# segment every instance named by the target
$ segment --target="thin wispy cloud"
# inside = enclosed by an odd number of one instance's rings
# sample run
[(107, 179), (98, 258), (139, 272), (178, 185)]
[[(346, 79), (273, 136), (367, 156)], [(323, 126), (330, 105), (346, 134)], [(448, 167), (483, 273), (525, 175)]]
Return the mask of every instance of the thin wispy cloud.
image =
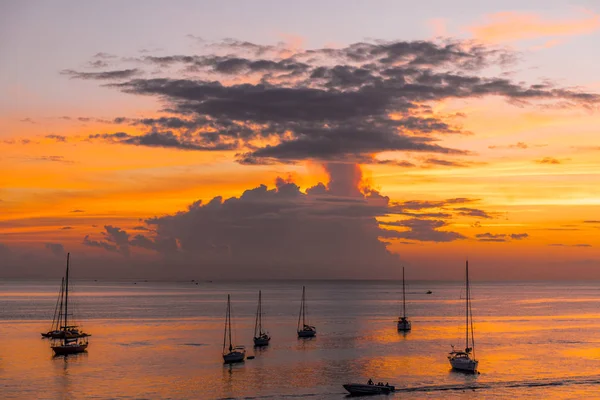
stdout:
[[(471, 33), (475, 39), (493, 43), (502, 43), (544, 38), (550, 38), (565, 37), (589, 34), (600, 29), (600, 15), (589, 12), (583, 13), (576, 17), (558, 18), (546, 18), (539, 14), (531, 13), (524, 13), (508, 11), (486, 15), (481, 21), (465, 28), (465, 30)], [(550, 47), (559, 43), (559, 39), (547, 40), (542, 47)]]

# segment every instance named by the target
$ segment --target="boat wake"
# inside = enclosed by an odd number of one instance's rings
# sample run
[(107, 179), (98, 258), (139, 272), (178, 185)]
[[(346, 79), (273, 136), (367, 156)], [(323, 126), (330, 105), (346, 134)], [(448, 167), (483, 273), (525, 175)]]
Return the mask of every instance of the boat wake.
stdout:
[[(483, 383), (475, 383), (463, 385), (435, 385), (408, 387), (403, 388), (396, 386), (395, 394), (414, 392), (427, 393), (461, 391), (477, 391), (528, 388), (553, 387), (561, 386), (584, 385), (596, 385), (600, 384), (600, 376), (586, 377), (578, 377), (546, 379), (519, 381), (493, 382)], [(331, 392), (329, 393), (280, 394), (242, 397), (236, 397), (235, 399), (251, 400), (272, 399), (292, 399), (323, 398), (323, 396), (346, 395), (347, 398), (351, 396), (344, 392)], [(218, 400), (232, 400), (235, 398), (225, 397)]]
[(580, 385), (593, 385), (600, 384), (600, 376), (592, 377), (577, 377), (533, 380), (525, 381), (509, 381), (503, 382), (475, 383), (463, 385), (439, 385), (408, 387), (396, 387), (396, 392), (432, 392), (445, 391), (488, 390), (502, 389), (519, 388), (544, 387)]

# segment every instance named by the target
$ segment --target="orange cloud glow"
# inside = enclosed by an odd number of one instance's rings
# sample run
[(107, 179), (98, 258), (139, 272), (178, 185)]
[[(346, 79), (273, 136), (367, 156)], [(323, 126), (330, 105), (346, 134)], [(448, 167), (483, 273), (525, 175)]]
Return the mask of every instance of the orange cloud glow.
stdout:
[[(488, 15), (487, 15), (482, 23), (475, 25), (466, 28), (476, 39), (491, 43), (513, 42), (522, 40), (561, 36), (570, 36), (588, 34), (600, 29), (600, 15), (590, 14), (582, 18), (560, 19), (544, 19), (539, 15), (530, 13), (526, 14), (515, 12), (502, 12)], [(546, 42), (545, 47), (556, 45), (555, 41)]]

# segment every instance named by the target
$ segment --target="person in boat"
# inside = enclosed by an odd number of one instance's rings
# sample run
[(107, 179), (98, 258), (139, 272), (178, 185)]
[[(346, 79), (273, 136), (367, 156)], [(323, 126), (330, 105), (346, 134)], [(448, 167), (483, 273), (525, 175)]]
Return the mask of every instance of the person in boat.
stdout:
[(370, 380), (369, 378), (368, 385), (373, 385), (374, 383), (371, 378)]

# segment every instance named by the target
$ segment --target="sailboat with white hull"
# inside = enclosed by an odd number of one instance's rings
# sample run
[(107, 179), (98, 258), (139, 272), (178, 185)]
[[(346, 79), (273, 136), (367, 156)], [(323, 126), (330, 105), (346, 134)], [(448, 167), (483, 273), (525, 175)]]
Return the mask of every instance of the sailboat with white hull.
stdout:
[(243, 362), (245, 358), (246, 352), (244, 346), (234, 346), (232, 340), (231, 316), (231, 312), (230, 295), (228, 295), (227, 302), (227, 306), (225, 326), (224, 340), (223, 347), (223, 357), (224, 363), (228, 364), (232, 363)]
[(403, 292), (403, 316), (398, 318), (397, 325), (398, 332), (399, 331), (406, 332), (411, 331), (411, 323), (408, 319), (406, 315), (406, 307), (405, 284), (405, 269), (403, 266), (402, 294)]
[(67, 260), (66, 274), (64, 280), (64, 286), (61, 287), (60, 306), (59, 315), (57, 319), (57, 325), (60, 329), (49, 332), (53, 340), (51, 347), (56, 355), (65, 355), (79, 353), (86, 351), (88, 344), (88, 334), (79, 331), (78, 326), (74, 325), (69, 325), (69, 312), (68, 308), (69, 298), (69, 267), (70, 253), (67, 253)]
[(259, 297), (255, 325), (254, 336), (253, 340), (254, 342), (254, 346), (259, 347), (268, 346), (271, 338), (267, 332), (263, 331), (262, 324), (262, 298), (261, 291), (259, 291)]
[(305, 296), (305, 288), (303, 285), (301, 305), (299, 316), (297, 329), (297, 333), (299, 338), (305, 338), (314, 337), (316, 334), (316, 327), (312, 326), (307, 323), (306, 313)]
[(452, 350), (448, 356), (449, 361), (453, 369), (464, 372), (473, 373), (477, 372), (478, 362), (475, 357), (474, 335), (471, 302), (471, 298), (469, 280), (468, 260), (466, 263), (466, 343), (464, 351), (456, 351), (452, 345)]

